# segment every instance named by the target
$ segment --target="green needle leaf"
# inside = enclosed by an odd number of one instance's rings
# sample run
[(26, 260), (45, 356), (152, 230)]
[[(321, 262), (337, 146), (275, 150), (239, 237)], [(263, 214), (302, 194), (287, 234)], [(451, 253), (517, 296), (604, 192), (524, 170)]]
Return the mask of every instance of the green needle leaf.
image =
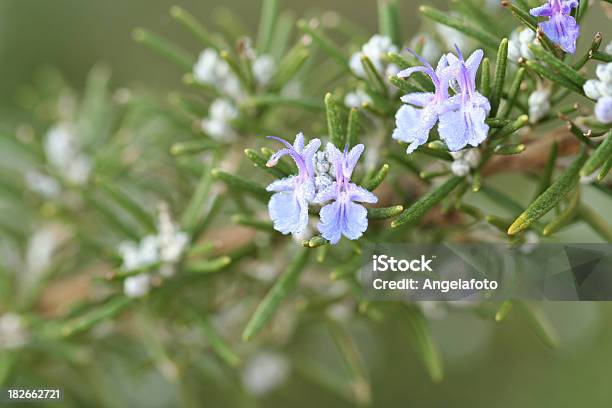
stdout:
[(349, 67), (348, 58), (344, 54), (331, 40), (311, 26), (308, 22), (301, 20), (297, 24), (302, 31), (310, 36), (313, 40), (321, 49), (324, 52), (329, 56), (348, 72), (352, 72)]
[(584, 92), (582, 87), (569, 80), (564, 77), (557, 74), (549, 68), (544, 66), (543, 65), (531, 60), (523, 61), (524, 66), (541, 77), (549, 80), (573, 91), (583, 96), (584, 96)]
[(410, 341), (417, 355), (426, 368), (429, 375), (434, 382), (440, 382), (443, 378), (443, 369), (442, 358), (439, 350), (434, 341), (426, 320), (422, 312), (417, 306), (409, 305), (402, 305), (405, 311), (406, 322)]
[(209, 195), (210, 189), (212, 182), (212, 175), (208, 167), (203, 170), (203, 171), (199, 181), (181, 217), (181, 225), (183, 229), (193, 232), (200, 221), (205, 203)]
[(499, 322), (503, 321), (508, 314), (512, 308), (513, 304), (513, 302), (509, 300), (502, 302), (495, 315), (495, 322)]
[(507, 98), (505, 102), (499, 112), (497, 116), (500, 118), (507, 118), (513, 107), (515, 102), (523, 80), (525, 72), (525, 68), (522, 67), (517, 70), (510, 87)]
[(559, 203), (576, 186), (580, 179), (579, 172), (581, 168), (588, 158), (584, 150), (579, 156), (552, 185), (533, 202), (513, 223), (508, 230), (508, 235), (514, 235), (528, 228), (535, 222)]
[(214, 169), (210, 172), (214, 178), (222, 181), (231, 188), (247, 192), (258, 198), (262, 199), (267, 200), (271, 194), (264, 188), (256, 184), (249, 180), (243, 178), (223, 171), (219, 169)]
[(557, 216), (549, 223), (544, 227), (543, 234), (545, 236), (549, 236), (556, 232), (572, 220), (576, 214), (580, 204), (580, 189), (576, 189), (572, 195), (566, 208)]
[(186, 263), (184, 267), (186, 271), (190, 273), (201, 274), (207, 274), (217, 272), (229, 265), (232, 261), (231, 257), (227, 256), (222, 256), (211, 260), (195, 261), (191, 261)]
[(211, 47), (217, 50), (221, 48), (222, 44), (219, 43), (218, 39), (214, 38), (198, 21), (198, 20), (185, 10), (178, 6), (172, 6), (170, 10), (170, 15), (174, 18), (189, 31), (206, 47)]
[(284, 173), (281, 169), (276, 167), (277, 166), (271, 167), (266, 166), (267, 160), (260, 155), (252, 149), (245, 149), (245, 155), (253, 162), (255, 166), (269, 173), (277, 178), (283, 178), (288, 176), (288, 174)]
[(405, 211), (395, 220), (391, 224), (392, 229), (404, 225), (411, 225), (417, 221), (434, 206), (451, 193), (464, 179), (456, 176), (451, 178), (441, 185), (431, 190)]
[(214, 352), (227, 364), (231, 367), (237, 367), (240, 363), (240, 359), (236, 353), (235, 354), (225, 340), (221, 337), (217, 331), (209, 321), (207, 317), (200, 314), (192, 304), (191, 307), (191, 313), (197, 324), (209, 343)]
[(284, 58), (280, 62), (278, 70), (273, 79), (271, 89), (276, 90), (280, 89), (296, 76), (296, 75), (304, 65), (310, 56), (310, 52), (308, 48), (299, 42), (295, 47), (290, 50)]
[(527, 147), (523, 144), (510, 144), (506, 145), (499, 145), (494, 148), (494, 154), (507, 155), (521, 154), (525, 149)]
[(389, 164), (384, 164), (373, 177), (366, 181), (362, 183), (362, 187), (368, 190), (372, 191), (375, 189), (383, 182), (387, 175), (389, 170)]
[(363, 67), (369, 82), (372, 88), (376, 90), (380, 95), (387, 95), (387, 88), (385, 83), (383, 79), (376, 69), (371, 61), (366, 55), (361, 55), (361, 63)]
[(361, 128), (361, 118), (359, 110), (355, 108), (352, 108), (349, 113), (348, 123), (347, 128), (347, 138), (346, 142), (350, 149), (359, 143), (359, 135)]
[(258, 35), (256, 45), (257, 50), (260, 54), (264, 54), (270, 52), (270, 45), (272, 41), (278, 15), (278, 0), (263, 0), (262, 4), (260, 21), (258, 31)]
[(580, 87), (584, 86), (586, 79), (570, 66), (566, 64), (542, 48), (542, 47), (535, 44), (529, 44), (529, 48), (537, 58), (545, 63), (558, 74)]
[(273, 316), (284, 299), (295, 289), (298, 279), (306, 264), (310, 253), (309, 249), (301, 248), (297, 253), (287, 268), (277, 280), (271, 289), (258, 306), (248, 323), (242, 335), (243, 341), (249, 341), (261, 331)]
[(133, 38), (136, 42), (141, 43), (157, 53), (164, 58), (176, 64), (187, 71), (192, 71), (196, 59), (191, 55), (177, 46), (162, 38), (142, 28), (138, 28), (133, 31)]
[(401, 46), (402, 44), (401, 22), (398, 1), (396, 0), (378, 0), (378, 9), (379, 31), (382, 35), (389, 37), (396, 46)]
[(153, 217), (136, 201), (116, 187), (111, 183), (101, 179), (97, 179), (98, 186), (118, 205), (128, 213), (150, 232), (155, 231), (156, 229), (156, 225)]
[(559, 337), (557, 331), (547, 317), (537, 308), (524, 302), (516, 301), (515, 306), (527, 320), (531, 328), (542, 342), (549, 347), (553, 348), (557, 348), (559, 343)]
[(274, 230), (272, 222), (266, 220), (262, 220), (258, 218), (252, 217), (242, 214), (235, 214), (231, 219), (233, 223), (250, 227), (263, 231), (268, 232), (273, 232)]
[(490, 62), (489, 58), (485, 57), (482, 62), (481, 69), (480, 91), (482, 95), (488, 98), (491, 92), (491, 69)]
[(368, 219), (386, 219), (395, 217), (401, 214), (403, 210), (403, 205), (397, 205), (395, 206), (386, 207), (378, 208), (368, 208)]
[(612, 167), (612, 157), (610, 157), (604, 164), (602, 167), (598, 176), (598, 181), (603, 181), (609, 172)]
[(460, 18), (449, 16), (442, 12), (434, 8), (427, 6), (420, 6), (419, 10), (424, 15), (430, 19), (441, 24), (448, 26), (457, 30), (472, 38), (476, 39), (486, 47), (493, 49), (497, 49), (499, 40), (496, 36), (472, 26)]
[(341, 150), (344, 149), (345, 144), (344, 131), (342, 124), (341, 113), (339, 104), (333, 97), (330, 92), (325, 95), (325, 102), (329, 135), (331, 143)]
[(609, 131), (604, 141), (600, 144), (587, 161), (582, 169), (581, 168), (580, 175), (583, 176), (588, 176), (595, 172), (599, 168), (612, 158), (612, 131)]
[(495, 116), (499, 107), (499, 106), (503, 92), (503, 87), (505, 80), (507, 66), (508, 46), (508, 39), (504, 38), (499, 44), (497, 56), (496, 60), (495, 75), (494, 81), (492, 87), (492, 91), (490, 100), (491, 104), (491, 116)]
[(204, 151), (209, 150), (214, 150), (219, 148), (220, 146), (218, 143), (208, 139), (200, 139), (198, 140), (193, 140), (185, 142), (179, 142), (172, 145), (170, 149), (170, 153), (176, 156), (192, 154), (198, 154)]

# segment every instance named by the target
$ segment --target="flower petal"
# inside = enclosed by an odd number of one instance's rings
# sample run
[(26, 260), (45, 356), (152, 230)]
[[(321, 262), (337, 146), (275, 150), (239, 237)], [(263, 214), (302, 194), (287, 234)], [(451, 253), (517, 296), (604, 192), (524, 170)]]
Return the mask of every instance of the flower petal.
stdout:
[(267, 186), (266, 190), (270, 192), (274, 192), (293, 191), (295, 188), (296, 180), (296, 176), (291, 176), (276, 180)]
[(548, 21), (540, 23), (540, 26), (542, 30), (553, 42), (557, 44), (565, 51), (572, 54), (576, 52), (576, 42), (579, 35), (579, 27), (574, 18), (568, 15), (556, 14)]
[(535, 8), (530, 9), (530, 13), (532, 16), (539, 17), (551, 17), (553, 13), (552, 6), (548, 3), (547, 3), (543, 5)]
[(274, 229), (284, 234), (294, 233), (298, 234), (304, 231), (308, 222), (308, 205), (305, 199), (298, 197), (293, 191), (285, 191), (274, 194), (269, 201), (268, 208), (270, 217), (274, 223)]
[(333, 183), (323, 190), (318, 192), (312, 201), (317, 204), (323, 204), (331, 200), (337, 199), (338, 189), (337, 182), (333, 182)]
[(344, 224), (342, 230), (342, 234), (351, 240), (355, 240), (362, 236), (367, 229), (368, 225), (367, 214), (367, 210), (361, 205), (350, 202), (346, 202), (344, 210)]
[(351, 201), (367, 203), (376, 203), (378, 200), (377, 196), (371, 192), (353, 183), (349, 183), (349, 197)]
[(438, 116), (431, 108), (427, 107), (423, 109), (417, 109), (409, 105), (403, 105), (397, 112), (395, 116), (396, 120), (396, 129), (393, 131), (392, 138), (398, 140), (411, 144), (407, 149), (407, 153), (411, 153), (419, 146), (425, 143), (429, 136), (430, 129), (434, 126)]
[(403, 103), (410, 104), (419, 107), (423, 107), (429, 103), (433, 98), (434, 94), (430, 92), (415, 92), (403, 96), (400, 98)]
[(334, 202), (323, 207), (320, 211), (320, 219), (321, 221), (317, 226), (322, 236), (332, 244), (336, 244), (340, 240), (342, 232), (342, 213), (339, 201), (334, 201)]

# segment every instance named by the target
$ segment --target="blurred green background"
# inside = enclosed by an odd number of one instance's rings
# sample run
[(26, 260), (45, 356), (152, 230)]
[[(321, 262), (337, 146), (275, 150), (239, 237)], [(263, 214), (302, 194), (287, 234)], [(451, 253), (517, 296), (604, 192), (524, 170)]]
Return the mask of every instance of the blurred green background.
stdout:
[[(612, 362), (612, 303), (563, 303), (545, 303), (544, 308), (557, 327), (562, 343), (558, 350), (551, 350), (542, 345), (521, 320), (510, 315), (507, 322), (499, 325), (453, 309), (444, 318), (432, 320), (433, 331), (445, 357), (446, 376), (442, 383), (433, 385), (397, 327), (377, 327), (385, 332), (384, 342), (370, 332), (372, 327), (362, 327), (357, 323), (352, 329), (367, 361), (373, 384), (374, 406), (455, 407), (612, 407), (610, 376)], [(259, 18), (259, 1), (245, 0), (172, 1), (168, 0), (0, 0), (0, 109), (2, 118), (14, 117), (16, 110), (15, 95), (20, 85), (29, 83), (35, 70), (42, 65), (51, 65), (60, 69), (74, 86), (81, 87), (92, 64), (102, 61), (112, 66), (114, 85), (144, 85), (162, 93), (180, 84), (179, 71), (131, 40), (130, 32), (137, 26), (147, 27), (193, 50), (197, 49), (196, 41), (170, 20), (168, 8), (178, 3), (208, 24), (214, 19), (213, 10), (219, 6), (229, 7), (238, 13), (252, 34)], [(349, 404), (303, 376), (295, 373), (284, 386), (261, 401), (261, 406), (340, 407)], [(362, 0), (283, 0), (282, 9), (292, 9), (299, 15), (316, 10), (333, 9), (371, 32), (376, 31), (376, 1)], [(134, 379), (135, 384), (116, 384), (134, 394), (134, 401), (148, 401), (148, 406), (171, 406), (175, 388), (160, 377)], [(289, 352), (298, 359), (326, 360), (336, 358), (336, 351), (329, 339), (304, 327)], [(406, 35), (418, 28), (417, 2), (403, 1)], [(610, 22), (597, 11), (586, 26), (605, 27)], [(564, 235), (566, 239), (589, 240), (589, 235), (582, 236), (571, 230)], [(111, 375), (113, 362), (100, 362), (101, 370)], [(224, 397), (216, 395), (215, 408)], [(598, 196), (592, 195), (594, 207)]]

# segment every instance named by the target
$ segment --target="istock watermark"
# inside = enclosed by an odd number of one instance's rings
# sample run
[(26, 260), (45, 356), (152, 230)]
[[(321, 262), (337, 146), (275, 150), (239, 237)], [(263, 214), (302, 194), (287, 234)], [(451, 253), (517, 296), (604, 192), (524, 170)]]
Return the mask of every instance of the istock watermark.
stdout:
[(446, 301), (473, 300), (505, 300), (514, 299), (537, 300), (612, 300), (612, 244), (533, 244), (520, 246), (480, 243), (458, 244), (446, 243), (435, 245), (405, 244), (379, 244), (364, 248), (359, 278), (366, 296), (371, 300), (404, 300), (408, 301), (423, 300)]

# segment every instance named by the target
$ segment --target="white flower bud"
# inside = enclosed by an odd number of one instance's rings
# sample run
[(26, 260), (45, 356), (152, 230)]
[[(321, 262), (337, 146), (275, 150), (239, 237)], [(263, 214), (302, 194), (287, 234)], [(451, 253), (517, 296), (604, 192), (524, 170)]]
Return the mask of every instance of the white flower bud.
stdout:
[(529, 117), (530, 123), (536, 123), (548, 114), (551, 106), (550, 101), (550, 92), (547, 88), (542, 90), (538, 90), (534, 92), (530, 95), (528, 100), (529, 112)]
[(267, 394), (283, 384), (287, 378), (290, 370), (289, 364), (286, 358), (280, 354), (271, 352), (260, 352), (254, 356), (251, 360), (247, 362), (242, 375), (242, 380), (245, 387), (253, 396), (262, 396)]
[(384, 64), (384, 59), (387, 53), (392, 52), (397, 52), (398, 50), (389, 37), (388, 37), (377, 34), (370, 38), (370, 40), (362, 46), (360, 52), (355, 53), (350, 57), (349, 65), (352, 71), (359, 77), (365, 78), (366, 74), (361, 63), (361, 56), (364, 55), (368, 57), (377, 71), (382, 75), (385, 69)]
[(612, 63), (608, 63), (606, 64), (599, 64), (596, 68), (596, 74), (599, 79), (604, 83), (608, 83), (612, 82)]
[(451, 165), (451, 170), (454, 175), (462, 177), (467, 175), (470, 171), (470, 166), (468, 162), (462, 159), (457, 159), (459, 160), (454, 160)]
[(124, 281), (123, 289), (126, 296), (131, 298), (135, 298), (142, 297), (149, 293), (151, 286), (151, 277), (146, 273), (136, 275), (127, 277)]
[(274, 75), (276, 71), (276, 64), (273, 57), (269, 55), (261, 55), (254, 60), (252, 68), (255, 79), (259, 84), (264, 86), (267, 85)]
[(600, 98), (601, 97), (601, 93), (599, 91), (599, 87), (600, 81), (592, 79), (588, 80), (587, 80), (583, 87), (586, 96), (592, 99), (596, 100)]
[(14, 313), (6, 313), (0, 317), (0, 349), (12, 349), (20, 347), (26, 344), (29, 338), (29, 335), (20, 316)]

